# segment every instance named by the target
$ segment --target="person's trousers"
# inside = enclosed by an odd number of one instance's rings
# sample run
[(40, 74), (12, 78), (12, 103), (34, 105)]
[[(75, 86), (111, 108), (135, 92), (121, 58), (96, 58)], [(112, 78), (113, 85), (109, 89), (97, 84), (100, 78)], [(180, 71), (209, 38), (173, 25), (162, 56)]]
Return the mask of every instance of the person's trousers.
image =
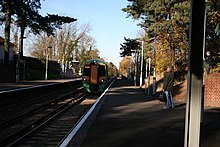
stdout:
[(174, 107), (174, 103), (173, 98), (171, 92), (172, 91), (164, 91), (164, 92), (166, 95), (167, 103), (166, 104), (166, 108), (169, 108), (171, 106), (173, 109)]

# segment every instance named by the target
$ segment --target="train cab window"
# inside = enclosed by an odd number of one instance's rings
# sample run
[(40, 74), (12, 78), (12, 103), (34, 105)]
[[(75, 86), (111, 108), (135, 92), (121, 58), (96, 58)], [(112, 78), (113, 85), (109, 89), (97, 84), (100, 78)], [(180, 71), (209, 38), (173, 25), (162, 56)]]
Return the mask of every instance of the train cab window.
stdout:
[(105, 76), (106, 73), (105, 66), (101, 65), (99, 65), (99, 69), (98, 72), (99, 76)]
[(90, 66), (89, 65), (85, 65), (84, 67), (84, 71), (83, 75), (86, 76), (90, 76)]

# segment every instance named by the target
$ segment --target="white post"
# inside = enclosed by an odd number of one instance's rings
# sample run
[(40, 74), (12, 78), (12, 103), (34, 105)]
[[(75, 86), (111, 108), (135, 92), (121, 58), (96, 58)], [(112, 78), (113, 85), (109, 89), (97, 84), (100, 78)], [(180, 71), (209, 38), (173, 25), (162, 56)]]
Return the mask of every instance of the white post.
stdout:
[(47, 74), (48, 70), (48, 49), (47, 47), (46, 54), (46, 67), (45, 76), (45, 80), (47, 80), (47, 78), (48, 72)]
[(136, 85), (137, 81), (136, 83), (137, 73), (137, 64), (136, 66), (137, 62), (137, 52), (135, 50), (135, 67), (134, 71), (135, 69), (134, 74), (134, 83), (135, 87)]
[(150, 95), (150, 68), (151, 58), (148, 58), (148, 95)]
[(46, 66), (45, 75), (45, 80), (49, 79), (48, 78), (48, 65), (49, 55), (48, 50), (52, 48), (50, 45), (48, 48), (47, 46), (46, 55), (46, 64), (45, 62)]
[(142, 48), (141, 55), (141, 64), (140, 77), (140, 89), (142, 87), (142, 83), (143, 69), (143, 54), (144, 46), (144, 42), (142, 38), (142, 43), (141, 41), (142, 45), (141, 50)]
[(154, 67), (153, 80), (153, 94), (157, 93), (156, 92), (156, 23), (155, 21), (154, 34)]

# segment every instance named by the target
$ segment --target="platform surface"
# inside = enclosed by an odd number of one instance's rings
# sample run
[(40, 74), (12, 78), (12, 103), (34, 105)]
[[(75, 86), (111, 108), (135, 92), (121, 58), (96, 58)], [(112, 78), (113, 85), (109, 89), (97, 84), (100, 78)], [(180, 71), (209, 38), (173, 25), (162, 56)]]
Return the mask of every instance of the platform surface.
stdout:
[(36, 86), (44, 85), (46, 86), (48, 84), (61, 83), (73, 81), (78, 79), (79, 80), (82, 78), (76, 78), (74, 79), (65, 79), (49, 80), (39, 80), (27, 81), (23, 81), (16, 83), (0, 83), (0, 93), (2, 93), (6, 91), (14, 90), (18, 89), (31, 87)]
[[(127, 80), (117, 80), (112, 88), (107, 93), (96, 111), (88, 118), (86, 122), (72, 139), (68, 145), (68, 146), (97, 147), (183, 147), (184, 143), (185, 103), (175, 101), (175, 109), (165, 109), (165, 104), (157, 99), (155, 98), (146, 96), (143, 89), (133, 86), (131, 82)], [(220, 146), (220, 114), (218, 109), (209, 108), (209, 110), (205, 110), (204, 116), (204, 120), (201, 131), (201, 147), (215, 147)]]

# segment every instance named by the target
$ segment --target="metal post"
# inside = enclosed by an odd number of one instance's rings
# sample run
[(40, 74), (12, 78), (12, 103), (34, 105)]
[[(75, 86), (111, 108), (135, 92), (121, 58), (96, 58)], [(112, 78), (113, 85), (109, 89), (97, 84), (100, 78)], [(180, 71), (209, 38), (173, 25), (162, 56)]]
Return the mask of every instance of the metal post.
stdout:
[(47, 47), (46, 54), (46, 67), (45, 76), (45, 80), (47, 80), (48, 70), (48, 49)]
[[(205, 90), (204, 92), (205, 88), (204, 79), (203, 77), (202, 93), (201, 102), (202, 100), (201, 105), (201, 122), (200, 120), (201, 124), (203, 124), (204, 116), (204, 94)], [(203, 45), (203, 65), (205, 62), (204, 63), (205, 60), (205, 56), (204, 58), (205, 50), (205, 38), (206, 34), (205, 36), (206, 30), (206, 26), (207, 12), (205, 8), (204, 19), (204, 30)], [(205, 2), (208, 2), (208, 0), (205, 0)], [(203, 69), (203, 74), (204, 72), (204, 67)]]
[(148, 62), (149, 62), (147, 58), (146, 60), (146, 72), (145, 76), (146, 74), (145, 78), (147, 79), (148, 75)]
[(203, 77), (203, 49), (204, 25), (200, 24), (204, 24), (205, 4), (205, 0), (191, 0), (190, 9), (190, 27), (189, 58), (188, 83), (187, 88), (188, 88), (186, 108), (185, 126), (185, 130), (184, 147), (199, 147), (200, 145), (200, 132), (201, 110), (201, 101)]
[(143, 77), (142, 79), (143, 73), (143, 56), (144, 58), (143, 54), (144, 46), (144, 42), (142, 38), (142, 43), (141, 41), (142, 45), (141, 50), (142, 48), (141, 55), (141, 64), (140, 77), (140, 89), (142, 87), (142, 83)]
[(136, 83), (137, 77), (137, 64), (136, 66), (137, 62), (137, 57), (136, 59), (137, 55), (137, 52), (135, 50), (135, 62), (134, 75), (134, 85), (136, 86), (137, 81)]
[[(150, 86), (149, 88), (150, 84), (150, 59), (149, 57), (146, 61), (146, 71), (145, 84), (145, 92), (146, 94), (148, 90), (148, 97), (150, 94)], [(146, 92), (146, 88), (147, 86), (147, 90)]]
[(148, 79), (148, 59), (146, 59), (146, 69), (145, 73), (146, 71), (145, 76), (145, 81), (144, 79), (145, 85), (145, 95), (147, 93), (148, 81), (147, 77)]
[(154, 34), (154, 67), (153, 80), (153, 94), (157, 93), (156, 92), (156, 22), (155, 20)]
[(148, 58), (149, 63), (148, 64), (148, 95), (150, 95), (150, 68), (151, 58)]
[(47, 47), (46, 54), (46, 64), (45, 62), (46, 66), (45, 75), (45, 80), (49, 79), (48, 78), (48, 67), (49, 53), (48, 54), (49, 50), (50, 48), (51, 50), (52, 46), (48, 46), (50, 47)]

